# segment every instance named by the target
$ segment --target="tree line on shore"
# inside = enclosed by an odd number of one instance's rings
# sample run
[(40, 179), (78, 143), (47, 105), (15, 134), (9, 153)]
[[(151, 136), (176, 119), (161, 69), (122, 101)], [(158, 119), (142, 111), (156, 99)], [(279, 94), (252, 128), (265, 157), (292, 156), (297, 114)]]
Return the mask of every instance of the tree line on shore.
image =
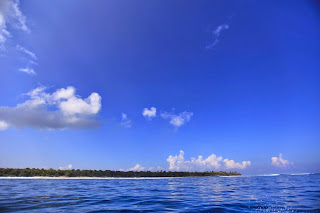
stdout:
[(35, 177), (39, 176), (40, 177), (190, 177), (213, 176), (229, 176), (242, 175), (237, 172), (231, 172), (221, 171), (217, 172), (211, 171), (202, 172), (170, 171), (158, 171), (154, 172), (150, 171), (124, 171), (102, 170), (81, 170), (79, 169), (65, 170), (46, 169), (28, 168), (22, 169), (10, 168), (0, 168), (0, 177)]

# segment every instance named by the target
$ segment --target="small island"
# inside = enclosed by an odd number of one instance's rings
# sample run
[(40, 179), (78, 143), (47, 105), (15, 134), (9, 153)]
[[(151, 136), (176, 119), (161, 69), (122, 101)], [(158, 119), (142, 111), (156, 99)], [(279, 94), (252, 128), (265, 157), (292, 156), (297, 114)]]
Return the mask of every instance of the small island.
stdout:
[(148, 171), (124, 171), (102, 170), (82, 170), (78, 169), (66, 170), (44, 169), (28, 168), (23, 169), (9, 168), (0, 168), (0, 177), (83, 177), (106, 178), (123, 178), (154, 177), (193, 177), (216, 176), (238, 176), (242, 174), (235, 172), (231, 172), (221, 171), (217, 172), (211, 171), (202, 172), (170, 171), (154, 171), (156, 172)]

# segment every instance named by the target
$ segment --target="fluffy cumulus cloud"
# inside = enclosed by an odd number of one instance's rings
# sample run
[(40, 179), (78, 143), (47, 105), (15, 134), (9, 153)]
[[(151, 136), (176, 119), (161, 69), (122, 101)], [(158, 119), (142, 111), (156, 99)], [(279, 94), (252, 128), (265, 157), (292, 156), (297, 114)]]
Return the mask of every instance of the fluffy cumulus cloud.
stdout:
[(97, 126), (98, 124), (96, 117), (101, 108), (101, 96), (97, 93), (93, 93), (87, 98), (83, 99), (75, 94), (75, 87), (70, 87), (59, 89), (51, 94), (46, 92), (46, 87), (39, 87), (26, 94), (28, 98), (25, 102), (21, 103), (14, 107), (4, 106), (0, 106), (0, 125), (0, 129), (5, 129), (11, 126), (13, 127), (20, 128), (30, 127), (40, 129), (53, 129), (76, 128), (87, 128)]
[(88, 98), (84, 99), (73, 96), (67, 99), (58, 99), (58, 105), (60, 109), (63, 114), (68, 115), (77, 115), (75, 114), (88, 115), (97, 114), (99, 111), (101, 107), (101, 98), (99, 94), (97, 93), (92, 93)]
[(13, 28), (27, 32), (31, 32), (30, 31), (26, 24), (26, 19), (19, 7), (19, 1), (17, 0), (1, 0), (0, 3), (0, 47), (3, 48), (3, 45), (10, 36), (11, 38), (11, 34), (8, 30), (8, 26), (12, 27)]
[[(57, 90), (57, 91), (52, 94), (52, 98), (55, 100), (64, 99), (69, 99), (73, 97), (75, 93), (75, 88), (70, 86), (66, 88), (63, 88)], [(36, 93), (37, 91), (38, 90), (40, 89), (38, 87), (37, 90), (35, 90)]]
[(288, 160), (283, 159), (282, 155), (280, 152), (279, 157), (272, 157), (271, 160), (272, 161), (271, 164), (276, 167), (281, 168), (287, 167), (288, 166), (293, 165), (293, 163), (288, 161)]
[[(235, 162), (234, 160), (224, 159), (220, 156), (216, 156), (215, 154), (212, 154), (206, 158), (203, 158), (203, 156), (198, 156), (198, 158), (191, 158), (190, 160), (186, 160), (184, 156), (184, 151), (181, 150), (179, 154), (174, 156), (171, 155), (166, 159), (169, 164), (169, 171), (202, 171), (200, 172), (208, 171), (212, 171), (222, 169), (245, 169), (252, 164), (250, 161), (244, 161), (241, 163)], [(133, 168), (128, 169), (128, 171), (159, 171), (164, 169), (160, 167), (144, 167), (137, 163)]]
[(179, 127), (190, 121), (190, 120), (193, 115), (193, 113), (191, 112), (186, 112), (187, 111), (177, 114), (165, 112), (161, 113), (161, 117), (165, 119), (169, 119), (170, 120), (170, 124), (176, 127)]
[(131, 128), (132, 126), (132, 121), (128, 119), (127, 114), (123, 113), (122, 114), (122, 120), (120, 124), (122, 126), (126, 128)]
[(219, 42), (219, 38), (221, 34), (222, 31), (225, 30), (229, 29), (229, 25), (227, 24), (223, 24), (219, 26), (212, 32), (213, 39), (212, 43), (206, 46), (207, 49), (209, 49), (213, 47)]
[(61, 170), (71, 170), (72, 168), (72, 164), (67, 164), (69, 165), (59, 167), (58, 169)]
[(171, 155), (167, 158), (167, 162), (169, 163), (169, 170), (176, 171), (207, 171), (219, 169), (221, 166), (220, 162), (222, 161), (222, 157), (220, 155), (219, 157), (214, 154), (213, 154), (208, 157), (204, 159), (202, 156), (198, 156), (198, 158), (191, 158), (191, 160), (185, 160), (184, 156), (184, 152), (181, 150), (179, 155), (173, 156)]
[(169, 162), (169, 170), (176, 171), (208, 171), (220, 169), (222, 167), (221, 163), (224, 162), (226, 170), (227, 169), (245, 169), (246, 167), (251, 165), (251, 161), (244, 161), (241, 163), (237, 163), (232, 160), (227, 159), (223, 160), (224, 159), (220, 156), (216, 156), (215, 154), (212, 154), (206, 158), (203, 158), (203, 156), (198, 156), (198, 158), (191, 158), (191, 160), (185, 160), (184, 156), (184, 152), (181, 150), (179, 155), (174, 156), (170, 155), (167, 159), (168, 164)]
[(143, 109), (142, 114), (143, 116), (150, 119), (154, 117), (156, 117), (156, 113), (157, 111), (155, 107), (151, 107), (150, 109), (146, 108)]
[(229, 169), (245, 169), (246, 167), (251, 165), (251, 162), (249, 161), (243, 161), (242, 163), (238, 163), (233, 160), (225, 159), (223, 161), (224, 163), (226, 168)]

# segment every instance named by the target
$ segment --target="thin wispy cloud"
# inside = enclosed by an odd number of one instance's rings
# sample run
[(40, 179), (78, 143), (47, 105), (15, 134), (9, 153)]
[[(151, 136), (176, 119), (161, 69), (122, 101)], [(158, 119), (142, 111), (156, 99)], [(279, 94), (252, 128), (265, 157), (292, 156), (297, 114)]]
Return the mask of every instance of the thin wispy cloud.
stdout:
[(229, 29), (229, 25), (227, 24), (223, 24), (219, 26), (213, 31), (212, 32), (212, 39), (213, 39), (211, 43), (205, 47), (207, 48), (208, 49), (209, 49), (213, 47), (218, 44), (220, 35), (221, 35), (222, 31)]
[(27, 93), (28, 98), (25, 102), (18, 104), (14, 107), (4, 106), (0, 106), (0, 121), (3, 130), (9, 127), (22, 128), (31, 127), (29, 128), (44, 129), (54, 129), (77, 128), (90, 128), (98, 125), (98, 121), (95, 117), (101, 108), (101, 96), (97, 93), (93, 93), (88, 97), (84, 99), (75, 94), (75, 88), (73, 87), (62, 88), (57, 90), (53, 93), (49, 93), (45, 92), (46, 88), (44, 87), (39, 87)]
[(20, 68), (19, 71), (26, 73), (30, 75), (36, 75), (36, 72), (31, 68)]
[[(27, 26), (26, 22), (26, 18), (23, 14), (19, 7), (20, 3), (19, 0), (1, 0), (0, 3), (0, 50), (4, 50), (6, 49), (5, 45), (8, 38), (11, 38), (13, 34), (7, 30), (9, 29), (13, 30), (18, 30), (30, 33), (30, 29)], [(19, 45), (15, 45), (17, 50), (24, 55), (24, 60), (26, 61), (26, 65), (18, 70), (27, 74), (31, 75), (35, 75), (36, 73), (33, 67), (36, 63), (37, 59), (36, 54), (31, 51)]]
[(287, 160), (283, 159), (282, 155), (280, 152), (279, 157), (272, 157), (271, 160), (271, 165), (279, 168), (283, 168), (287, 167), (291, 165), (293, 165), (293, 163)]
[(32, 60), (37, 60), (36, 54), (19, 45), (17, 45), (16, 48), (19, 52), (23, 53), (26, 57), (25, 56), (25, 60), (27, 60), (27, 64), (26, 68), (20, 68), (19, 71), (24, 72), (31, 75), (35, 75), (36, 73), (32, 67), (35, 65), (37, 65), (37, 63)]
[(186, 123), (190, 121), (191, 117), (193, 116), (193, 112), (185, 112), (187, 111), (177, 114), (165, 112), (161, 113), (161, 117), (165, 119), (169, 119), (170, 120), (170, 124), (178, 128), (179, 127), (180, 127)]
[(20, 3), (19, 0), (1, 0), (0, 3), (0, 48), (2, 49), (5, 47), (3, 46), (7, 39), (11, 37), (11, 33), (7, 30), (9, 26), (14, 29), (20, 30), (24, 31), (28, 33), (30, 32), (30, 30), (27, 26), (26, 22), (26, 18), (21, 11), (19, 7)]
[(128, 118), (127, 114), (123, 113), (122, 112), (121, 118), (122, 116), (122, 120), (120, 124), (120, 125), (126, 128), (131, 128), (132, 126), (132, 121), (128, 119)]
[(37, 58), (35, 54), (36, 53), (34, 53), (19, 45), (16, 46), (17, 50), (18, 50), (34, 59), (37, 60)]

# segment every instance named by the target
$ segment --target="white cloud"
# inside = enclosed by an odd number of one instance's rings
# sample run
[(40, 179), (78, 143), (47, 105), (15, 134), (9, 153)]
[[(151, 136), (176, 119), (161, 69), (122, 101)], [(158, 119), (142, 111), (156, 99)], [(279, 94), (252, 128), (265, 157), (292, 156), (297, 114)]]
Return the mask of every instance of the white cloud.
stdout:
[[(12, 37), (12, 34), (6, 29), (15, 29), (24, 31), (28, 33), (30, 32), (30, 31), (26, 24), (26, 18), (21, 11), (19, 7), (20, 3), (19, 0), (0, 0), (0, 50), (5, 50), (5, 44), (8, 38)], [(19, 71), (23, 72), (28, 74), (35, 75), (36, 73), (32, 67), (32, 66), (38, 64), (32, 60), (36, 60), (37, 60), (37, 58), (35, 54), (27, 49), (19, 45), (16, 45), (16, 49), (28, 57), (24, 57), (24, 58), (27, 62), (26, 68), (20, 68)], [(31, 61), (30, 58), (32, 59)]]
[(60, 170), (71, 170), (72, 168), (72, 164), (68, 164), (68, 165), (57, 168)]
[(87, 128), (96, 126), (98, 123), (95, 115), (101, 110), (101, 98), (98, 93), (92, 93), (88, 98), (84, 99), (75, 95), (75, 88), (72, 87), (62, 88), (51, 94), (45, 92), (46, 88), (44, 87), (39, 87), (25, 94), (30, 97), (24, 102), (19, 104), (15, 107), (0, 106), (0, 120), (4, 122), (9, 126), (20, 128), (31, 127), (41, 129), (53, 129), (76, 128)]
[(79, 98), (75, 96), (72, 96), (59, 103), (59, 107), (62, 112), (67, 115), (84, 114), (90, 115), (91, 114), (97, 114), (99, 111), (101, 107), (101, 95), (100, 97), (98, 93), (92, 93), (88, 98), (84, 99)]
[(65, 88), (58, 89), (57, 91), (52, 94), (54, 100), (67, 99), (72, 98), (74, 96), (75, 92), (75, 88), (71, 86), (70, 86), (65, 89)]
[(242, 161), (242, 163), (238, 163), (233, 160), (225, 159), (222, 161), (225, 163), (225, 167), (228, 169), (245, 169), (246, 167), (251, 165), (251, 162), (249, 161)]
[(20, 68), (19, 71), (26, 73), (30, 75), (36, 75), (36, 72), (31, 68)]
[(220, 36), (221, 31), (224, 30), (229, 29), (229, 25), (225, 24), (218, 26), (214, 32), (213, 32), (216, 36)]
[(147, 118), (149, 118), (149, 119), (153, 117), (156, 117), (156, 111), (157, 111), (155, 107), (151, 107), (150, 109), (146, 108), (144, 108), (143, 112), (142, 110), (142, 115)]
[(33, 100), (40, 100), (41, 103), (45, 103), (45, 101), (50, 101), (51, 99), (51, 94), (45, 92), (46, 88), (47, 87), (41, 86), (39, 87), (38, 87), (32, 90), (25, 94), (23, 95), (30, 96), (30, 100), (28, 101)]
[(20, 51), (34, 59), (37, 60), (37, 59), (36, 55), (32, 52), (23, 47), (19, 45), (17, 45), (16, 48)]
[(192, 158), (189, 161), (184, 159), (184, 153), (181, 149), (179, 156), (174, 156), (170, 155), (167, 159), (167, 161), (169, 164), (169, 170), (176, 171), (209, 171), (217, 169), (219, 169), (221, 166), (220, 162), (222, 161), (222, 157), (221, 156), (219, 157), (214, 154), (211, 155), (205, 159), (204, 160), (202, 156), (198, 156), (198, 158)]
[[(184, 151), (180, 150), (179, 155), (174, 156), (170, 155), (166, 160), (169, 164), (169, 171), (189, 171), (193, 172), (198, 171), (202, 172), (209, 171), (214, 171), (220, 169), (245, 169), (249, 166), (251, 166), (251, 161), (244, 161), (241, 163), (235, 162), (234, 160), (224, 159), (220, 156), (212, 154), (206, 158), (200, 155), (198, 158), (192, 158), (189, 160), (184, 159)], [(135, 166), (126, 171), (157, 171), (166, 170), (159, 166), (157, 167), (144, 167), (137, 163)], [(224, 167), (223, 164), (221, 164), (224, 163)]]
[(2, 121), (0, 121), (0, 132), (2, 130), (6, 130), (8, 128), (8, 124), (6, 122)]
[(128, 119), (127, 114), (123, 113), (122, 114), (122, 120), (120, 124), (122, 126), (126, 128), (130, 128), (132, 125), (132, 121)]
[[(6, 39), (6, 37), (10, 37), (11, 36), (9, 32), (4, 28), (6, 27), (2, 27), (1, 24), (1, 20), (0, 21), (0, 50), (3, 49), (3, 43), (5, 43)], [(1, 19), (1, 17), (0, 18)]]
[(227, 169), (245, 169), (246, 167), (251, 165), (251, 161), (243, 161), (241, 164), (239, 163), (234, 162), (234, 160), (223, 159), (221, 156), (216, 156), (215, 154), (211, 154), (211, 155), (204, 159), (203, 156), (198, 156), (198, 158), (191, 158), (191, 160), (185, 160), (184, 156), (184, 152), (181, 150), (179, 155), (174, 156), (170, 155), (167, 159), (168, 164), (169, 162), (169, 170), (174, 171), (210, 171), (219, 169), (222, 167), (221, 162), (224, 162), (226, 170)]
[(147, 167), (149, 168), (141, 166), (140, 164), (136, 164), (135, 166), (127, 170), (128, 171), (152, 171), (156, 172), (154, 171), (160, 171), (164, 169), (160, 167), (161, 166), (153, 167)]
[(166, 113), (168, 112), (161, 113), (161, 117), (165, 119), (170, 119), (170, 124), (171, 124), (176, 127), (179, 127), (183, 125), (187, 122), (189, 122), (194, 113), (190, 112), (185, 112), (187, 111), (178, 114), (178, 115), (171, 113)]
[(122, 120), (127, 120), (128, 118), (127, 119), (127, 114), (123, 113), (122, 112), (121, 118), (122, 116)]
[(219, 38), (222, 31), (225, 30), (229, 29), (229, 25), (227, 24), (223, 24), (219, 26), (212, 32), (213, 40), (213, 42), (205, 47), (208, 49), (209, 49), (216, 45), (219, 41)]
[(10, 36), (10, 33), (5, 29), (7, 28), (6, 23), (6, 15), (8, 11), (9, 7), (9, 1), (7, 1), (3, 0), (5, 1), (0, 1), (0, 45), (1, 45), (6, 42), (6, 38)]
[(280, 152), (279, 157), (272, 157), (271, 160), (272, 161), (271, 164), (276, 167), (283, 168), (288, 166), (293, 165), (293, 163), (288, 161), (289, 160), (286, 160), (282, 158), (282, 154)]
[(148, 171), (153, 171), (154, 172), (159, 171), (163, 170), (161, 171), (165, 170), (161, 167), (159, 166), (155, 167), (150, 167), (149, 166)]
[[(17, 44), (16, 49), (28, 56), (29, 58), (24, 58), (24, 60), (27, 60), (27, 68), (20, 68), (19, 71), (24, 72), (28, 74), (35, 75), (36, 73), (32, 67), (35, 65), (37, 65), (37, 63), (32, 60), (37, 60), (37, 58), (35, 54), (34, 53), (19, 45), (18, 46)], [(31, 59), (28, 59), (30, 58), (31, 56)]]
[(136, 164), (135, 166), (127, 170), (130, 171), (145, 171), (145, 167), (141, 166), (140, 164)]
[(17, 29), (27, 32), (31, 32), (30, 31), (26, 24), (26, 18), (21, 11), (19, 7), (19, 0), (1, 0), (0, 3), (0, 44), (3, 49), (3, 44), (5, 43), (7, 38), (11, 36), (10, 32), (7, 31), (7, 27), (10, 26)]
[[(10, 13), (8, 14), (9, 16), (9, 21), (11, 21), (16, 28), (22, 30), (26, 32), (30, 32), (30, 31), (26, 24), (26, 18), (21, 11), (19, 7), (20, 2), (18, 1), (20, 0), (9, 0), (10, 4), (9, 2), (10, 8)], [(4, 0), (4, 1), (8, 1), (8, 0)]]

